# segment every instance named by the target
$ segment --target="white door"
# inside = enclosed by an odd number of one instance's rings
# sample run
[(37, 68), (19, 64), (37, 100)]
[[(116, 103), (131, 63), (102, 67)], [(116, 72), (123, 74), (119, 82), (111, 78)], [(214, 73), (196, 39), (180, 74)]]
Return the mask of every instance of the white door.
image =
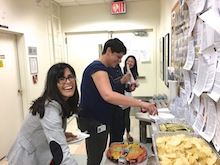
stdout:
[(81, 34), (67, 34), (66, 39), (67, 37), (67, 55), (68, 63), (72, 65), (76, 72), (79, 86), (81, 84), (82, 74), (86, 66), (94, 60), (98, 58), (99, 53), (99, 45), (103, 45), (110, 37), (112, 34), (112, 39), (116, 37), (123, 41), (128, 50), (127, 55), (123, 58), (121, 64), (122, 68), (124, 64), (124, 60), (128, 55), (132, 54), (136, 56), (138, 65), (139, 76), (141, 77), (139, 80), (140, 86), (133, 93), (134, 96), (153, 96), (156, 92), (156, 57), (154, 52), (155, 48), (155, 37), (153, 32), (149, 32), (147, 36), (143, 35), (141, 36), (137, 36), (132, 32), (118, 32), (114, 31), (114, 32), (99, 33), (95, 33), (87, 34), (89, 33)]
[(67, 35), (67, 55), (68, 63), (75, 69), (77, 78), (78, 87), (80, 86), (83, 72), (87, 65), (91, 63), (93, 61), (99, 58), (99, 57), (101, 46), (102, 45), (108, 40), (108, 33), (97, 33), (95, 34), (79, 34)]
[(6, 34), (0, 32), (0, 93), (1, 91), (0, 100), (0, 154), (0, 158), (4, 157), (7, 153), (15, 138), (18, 130), (20, 127), (23, 119), (21, 94), (17, 91), (20, 89), (20, 80), (18, 62), (17, 52), (16, 37), (14, 34)]

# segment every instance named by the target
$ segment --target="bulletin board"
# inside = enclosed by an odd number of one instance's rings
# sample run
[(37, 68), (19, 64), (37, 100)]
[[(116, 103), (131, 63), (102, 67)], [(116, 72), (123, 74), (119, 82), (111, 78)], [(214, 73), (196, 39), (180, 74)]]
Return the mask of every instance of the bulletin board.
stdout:
[(218, 153), (220, 150), (220, 128), (218, 127), (220, 123), (218, 115), (220, 111), (220, 92), (219, 88), (220, 84), (219, 78), (220, 72), (220, 24), (215, 24), (220, 22), (220, 0), (179, 0), (172, 9), (171, 26), (171, 65), (174, 69), (174, 76), (178, 83), (179, 99), (175, 99), (171, 107), (171, 111), (173, 110), (178, 117), (184, 117), (188, 123), (192, 125), (194, 130), (208, 142), (212, 143)]
[(187, 55), (188, 32), (189, 30), (189, 12), (188, 1), (180, 1), (184, 4), (180, 4), (180, 2), (178, 1), (172, 10), (171, 17), (171, 60), (170, 58), (171, 63), (170, 67), (174, 67), (174, 74), (175, 80), (177, 80), (179, 85), (183, 87), (184, 87), (183, 72), (183, 70), (182, 69), (186, 59)]

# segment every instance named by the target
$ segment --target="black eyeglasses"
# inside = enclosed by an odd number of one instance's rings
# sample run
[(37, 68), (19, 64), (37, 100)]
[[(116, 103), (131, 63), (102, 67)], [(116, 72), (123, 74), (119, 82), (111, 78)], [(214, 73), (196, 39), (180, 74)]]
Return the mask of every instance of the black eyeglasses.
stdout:
[(66, 77), (62, 77), (58, 79), (58, 83), (63, 84), (67, 82), (67, 80), (72, 81), (76, 80), (75, 79), (75, 77), (71, 74)]

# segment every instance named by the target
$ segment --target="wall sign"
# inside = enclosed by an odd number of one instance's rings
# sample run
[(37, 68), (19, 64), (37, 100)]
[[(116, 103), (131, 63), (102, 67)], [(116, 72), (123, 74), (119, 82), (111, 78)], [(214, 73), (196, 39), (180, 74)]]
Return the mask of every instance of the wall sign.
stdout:
[(28, 47), (28, 54), (31, 55), (37, 55), (37, 47)]
[(3, 68), (4, 64), (3, 65), (3, 60), (0, 60), (0, 68)]
[(126, 13), (126, 5), (125, 1), (119, 1), (117, 2), (112, 2), (111, 7), (111, 13), (114, 14), (121, 14)]
[(30, 72), (33, 76), (33, 74), (37, 74), (38, 72), (38, 66), (37, 57), (29, 57), (30, 68)]
[(0, 68), (3, 68), (4, 66), (4, 61), (3, 60), (5, 59), (5, 55), (0, 55)]

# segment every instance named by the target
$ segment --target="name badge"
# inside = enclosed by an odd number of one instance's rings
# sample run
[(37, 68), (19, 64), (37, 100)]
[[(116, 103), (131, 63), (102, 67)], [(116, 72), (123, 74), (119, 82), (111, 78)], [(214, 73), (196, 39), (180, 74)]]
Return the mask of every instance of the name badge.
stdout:
[(97, 133), (102, 133), (100, 132), (106, 131), (106, 125), (101, 125), (97, 127)]

